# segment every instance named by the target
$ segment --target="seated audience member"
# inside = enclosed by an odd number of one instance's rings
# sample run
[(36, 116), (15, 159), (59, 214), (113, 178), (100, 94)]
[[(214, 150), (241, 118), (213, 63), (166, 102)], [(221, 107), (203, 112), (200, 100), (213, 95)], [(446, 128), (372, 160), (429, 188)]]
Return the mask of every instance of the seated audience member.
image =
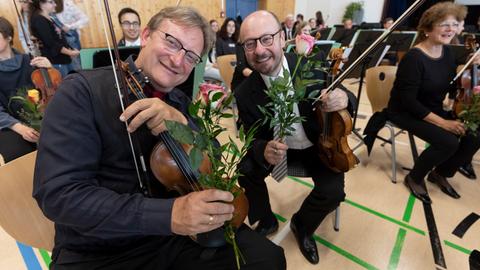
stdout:
[[(317, 264), (319, 260), (317, 248), (313, 235), (315, 231), (327, 215), (332, 211), (336, 209), (345, 196), (344, 189), (344, 174), (335, 172), (329, 169), (320, 161), (318, 150), (313, 144), (319, 137), (320, 133), (313, 111), (313, 106), (310, 99), (294, 105), (293, 111), (299, 116), (305, 117), (306, 121), (294, 126), (295, 131), (282, 142), (273, 139), (273, 130), (268, 122), (259, 127), (253, 144), (239, 166), (242, 175), (239, 179), (239, 183), (245, 190), (250, 203), (249, 216), (249, 221), (252, 225), (259, 220), (255, 229), (259, 234), (268, 235), (278, 230), (278, 222), (271, 208), (265, 178), (271, 173), (273, 166), (277, 165), (286, 154), (289, 160), (293, 160), (301, 162), (310, 174), (315, 184), (314, 188), (291, 219), (291, 229), (297, 241), (298, 246), (304, 257), (312, 264)], [(293, 54), (284, 54), (285, 35), (276, 16), (268, 11), (261, 10), (253, 13), (246, 17), (242, 25), (240, 38), (244, 48), (247, 61), (254, 70), (252, 74), (247, 78), (234, 90), (240, 118), (248, 131), (259, 119), (265, 118), (258, 106), (265, 106), (270, 100), (265, 92), (270, 84), (270, 80), (276, 78), (286, 70), (292, 73), (298, 58)], [(348, 101), (347, 94), (339, 89), (335, 89), (322, 99), (322, 110), (331, 111), (339, 110), (347, 107)], [(325, 87), (323, 83), (308, 88), (307, 92)], [(325, 79), (323, 73), (315, 73), (315, 79)]]
[(204, 79), (208, 81), (215, 80), (213, 81), (221, 82), (222, 80), (216, 61), (216, 50), (215, 46), (216, 40), (216, 35), (219, 30), (219, 26), (217, 21), (213, 19), (209, 21), (209, 23), (211, 28), (213, 33), (214, 33), (213, 37), (212, 47), (209, 51), (207, 55), (207, 61), (205, 66)]
[(141, 20), (138, 12), (131, 8), (126, 7), (121, 10), (118, 15), (118, 19), (121, 26), (123, 36), (118, 43), (118, 46), (123, 46), (127, 47), (132, 46), (141, 46), (140, 42), (141, 40), (140, 36)]
[(51, 64), (47, 58), (43, 57), (36, 57), (31, 60), (27, 54), (22, 54), (12, 48), (14, 33), (14, 29), (11, 23), (3, 17), (0, 17), (0, 115), (0, 153), (3, 157), (5, 162), (8, 162), (19, 157), (35, 150), (39, 136), (39, 132), (23, 123), (19, 114), (22, 105), (14, 103), (9, 104), (10, 98), (16, 95), (19, 88), (25, 88), (29, 89), (34, 87), (31, 79), (31, 75), (35, 67), (50, 68)]
[[(55, 223), (55, 244), (52, 254), (51, 269), (138, 269), (146, 270), (187, 269), (236, 269), (235, 254), (230, 245), (208, 250), (192, 240), (189, 236), (216, 229), (232, 218), (233, 206), (227, 203), (234, 199), (231, 193), (215, 189), (192, 192), (182, 196), (169, 193), (153, 176), (149, 169), (146, 173), (150, 179), (151, 191), (145, 195), (139, 182), (125, 124), (128, 120), (128, 132), (135, 132), (139, 127), (142, 135), (139, 144), (148, 155), (158, 141), (157, 135), (165, 129), (164, 120), (170, 120), (196, 126), (187, 111), (191, 99), (174, 87), (185, 81), (194, 67), (208, 50), (211, 43), (211, 31), (207, 21), (191, 7), (166, 7), (151, 18), (141, 35), (141, 49), (135, 61), (132, 56), (126, 62), (133, 73), (149, 79), (145, 86), (147, 98), (134, 101), (122, 112), (115, 86), (115, 80), (112, 67), (81, 71), (68, 77), (62, 84), (45, 115), (36, 163), (33, 195), (46, 216)], [(241, 265), (241, 269), (286, 269), (286, 263), (282, 249), (244, 225), (236, 231), (236, 239), (246, 263)]]
[(293, 16), (292, 14), (288, 14), (285, 18), (284, 22), (283, 23), (282, 30), (284, 31), (285, 37), (285, 38), (287, 41), (293, 39), (295, 36), (295, 28), (293, 27), (294, 21)]
[(237, 27), (236, 22), (233, 18), (227, 18), (222, 25), (217, 35), (216, 46), (215, 45), (216, 51), (216, 57), (229, 54), (235, 54), (235, 50), (238, 37), (238, 31)]
[(316, 25), (317, 29), (321, 30), (322, 29), (326, 27), (326, 23), (324, 19), (321, 11), (317, 11), (315, 14), (316, 18)]
[(31, 16), (30, 21), (31, 34), (37, 38), (41, 43), (40, 49), (41, 55), (49, 59), (49, 60), (55, 68), (61, 72), (62, 76), (66, 76), (69, 72), (73, 70), (72, 59), (80, 54), (79, 50), (74, 49), (67, 43), (64, 32), (55, 25), (50, 15), (55, 12), (56, 4), (54, 0), (33, 0), (30, 5)]
[(311, 31), (313, 31), (317, 30), (316, 20), (314, 18), (310, 18), (308, 21), (309, 26), (310, 24)]
[(302, 23), (303, 21), (304, 23), (304, 18), (303, 14), (300, 14), (300, 13), (296, 15), (296, 21), (294, 22), (293, 29), (294, 29), (296, 33), (295, 34), (299, 32), (296, 32), (296, 31), (298, 24)]
[[(425, 178), (439, 186), (442, 191), (453, 198), (457, 199), (461, 197), (452, 186), (447, 179), (454, 176), (459, 167), (469, 161), (480, 147), (480, 133), (474, 134), (470, 132), (466, 133), (464, 123), (452, 118), (451, 114), (443, 109), (443, 101), (447, 93), (456, 91), (456, 84), (450, 84), (456, 73), (456, 65), (454, 57), (448, 47), (459, 26), (459, 22), (465, 19), (465, 7), (449, 2), (442, 2), (434, 5), (424, 12), (417, 28), (419, 34), (418, 43), (411, 49), (407, 53), (399, 65), (387, 110), (387, 115), (389, 119), (401, 128), (406, 130), (430, 144), (420, 155), (416, 161), (413, 168), (405, 178), (404, 182), (414, 196), (425, 203), (432, 203), (425, 186)], [(480, 57), (475, 61), (480, 63)]]

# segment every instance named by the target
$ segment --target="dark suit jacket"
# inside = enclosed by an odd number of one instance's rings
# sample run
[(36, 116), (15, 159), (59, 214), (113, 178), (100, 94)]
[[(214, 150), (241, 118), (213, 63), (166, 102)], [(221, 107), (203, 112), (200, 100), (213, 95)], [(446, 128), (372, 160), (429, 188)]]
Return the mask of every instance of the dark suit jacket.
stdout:
[[(258, 121), (264, 120), (264, 114), (258, 109), (258, 105), (264, 107), (270, 101), (264, 92), (267, 88), (259, 72), (255, 71), (247, 78), (246, 78), (235, 93), (240, 118), (247, 131)], [(273, 140), (273, 129), (269, 129), (269, 122), (258, 128), (252, 147), (248, 151), (246, 158), (252, 158), (267, 171), (270, 167), (264, 156), (264, 150), (268, 141)], [(305, 117), (306, 121), (302, 122), (303, 127), (308, 138), (312, 142), (316, 142), (320, 133), (311, 99), (298, 104), (300, 115)], [(290, 70), (294, 70), (297, 59), (295, 55), (289, 54), (285, 54)], [(307, 94), (316, 89), (324, 89), (323, 85), (318, 85), (307, 88)], [(324, 79), (322, 74), (318, 73), (317, 78)]]
[[(270, 101), (265, 92), (267, 88), (259, 72), (255, 71), (240, 84), (234, 93), (235, 95), (240, 119), (247, 131), (258, 121), (263, 121), (264, 117), (263, 113), (259, 110), (258, 105), (263, 107)], [(255, 139), (245, 158), (253, 159), (261, 167), (265, 169), (263, 173), (267, 174), (270, 169), (270, 164), (264, 159), (264, 152), (267, 142), (273, 139), (273, 129), (269, 128), (269, 123), (264, 124), (259, 127), (255, 135)], [(320, 131), (317, 121), (317, 117), (312, 104), (312, 100), (306, 100), (298, 104), (299, 111), (301, 116), (305, 117), (306, 121), (301, 122), (307, 137), (313, 144), (319, 139)], [(290, 71), (294, 70), (297, 59), (296, 54), (285, 54)], [(349, 103), (347, 108), (351, 113), (355, 107), (356, 99), (352, 93), (340, 86), (342, 90), (346, 91), (349, 98)], [(307, 87), (306, 95), (315, 90), (320, 90), (326, 87), (325, 83)], [(326, 81), (325, 74), (321, 72), (315, 72), (315, 78)], [(319, 55), (320, 59), (324, 59), (324, 55)]]

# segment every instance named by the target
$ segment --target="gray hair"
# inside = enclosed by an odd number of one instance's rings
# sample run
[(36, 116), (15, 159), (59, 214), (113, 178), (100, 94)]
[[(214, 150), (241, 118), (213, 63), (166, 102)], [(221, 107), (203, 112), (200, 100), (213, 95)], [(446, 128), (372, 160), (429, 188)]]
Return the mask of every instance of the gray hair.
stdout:
[(210, 49), (210, 47), (213, 43), (213, 38), (214, 36), (210, 26), (206, 19), (197, 12), (194, 8), (181, 6), (182, 7), (168, 7), (164, 8), (151, 18), (147, 25), (147, 28), (152, 31), (157, 29), (163, 20), (168, 19), (172, 20), (173, 22), (182, 26), (195, 28), (199, 28), (202, 32), (204, 40), (202, 55), (206, 54)]

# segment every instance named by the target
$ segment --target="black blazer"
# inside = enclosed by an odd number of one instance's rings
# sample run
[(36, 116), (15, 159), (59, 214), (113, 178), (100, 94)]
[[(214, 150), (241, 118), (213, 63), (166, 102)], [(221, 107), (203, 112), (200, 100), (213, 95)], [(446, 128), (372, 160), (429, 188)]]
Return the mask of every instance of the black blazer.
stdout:
[[(239, 112), (239, 116), (247, 131), (258, 121), (261, 122), (264, 118), (263, 113), (258, 109), (258, 105), (264, 107), (269, 101), (268, 97), (265, 92), (267, 88), (259, 72), (254, 71), (249, 77), (245, 79), (235, 92), (236, 100)], [(264, 152), (267, 142), (273, 139), (273, 129), (269, 128), (269, 122), (258, 128), (252, 147), (248, 151), (246, 158), (252, 158), (268, 171), (269, 165), (264, 158)], [(302, 122), (303, 127), (308, 138), (313, 143), (317, 141), (320, 133), (311, 99), (298, 104), (300, 115), (305, 117), (306, 121)], [(290, 54), (285, 54), (288, 64), (290, 70), (294, 70), (297, 59), (296, 55)], [(311, 92), (317, 89), (324, 89), (324, 84), (313, 86), (307, 88), (307, 95)], [(321, 73), (317, 73), (316, 78), (324, 80), (324, 75)]]

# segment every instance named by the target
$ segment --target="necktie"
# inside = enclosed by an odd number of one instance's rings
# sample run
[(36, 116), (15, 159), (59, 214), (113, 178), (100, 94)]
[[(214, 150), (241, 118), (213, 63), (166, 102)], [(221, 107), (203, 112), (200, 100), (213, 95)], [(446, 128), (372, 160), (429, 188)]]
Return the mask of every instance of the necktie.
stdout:
[[(276, 165), (274, 167), (271, 174), (272, 176), (277, 182), (281, 182), (287, 175), (288, 171), (287, 160), (287, 156), (285, 155), (283, 159)], [(278, 125), (274, 127), (274, 140), (278, 140), (280, 139), (278, 135), (279, 131), (279, 127)]]

